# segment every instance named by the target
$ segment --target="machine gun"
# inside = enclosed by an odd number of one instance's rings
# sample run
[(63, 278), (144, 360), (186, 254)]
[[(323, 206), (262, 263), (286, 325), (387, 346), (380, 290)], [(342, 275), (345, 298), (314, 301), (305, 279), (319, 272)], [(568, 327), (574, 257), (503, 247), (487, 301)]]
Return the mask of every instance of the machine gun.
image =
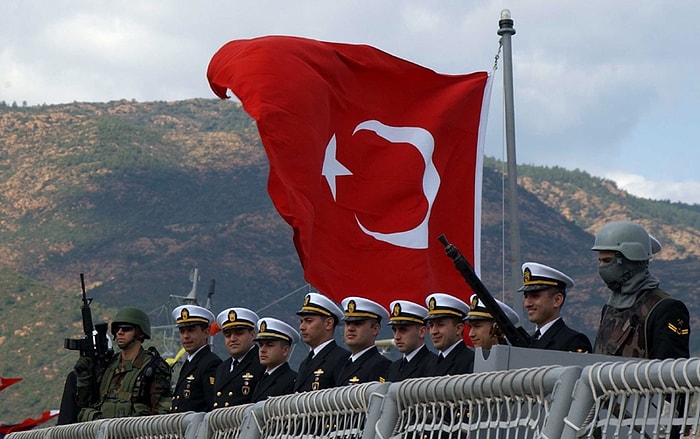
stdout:
[(106, 367), (113, 354), (107, 335), (108, 329), (108, 323), (103, 323), (93, 324), (92, 316), (90, 306), (93, 298), (87, 298), (84, 278), (84, 274), (80, 272), (80, 278), (83, 303), (81, 307), (82, 324), (84, 336), (78, 339), (72, 338), (68, 338), (64, 339), (64, 349), (79, 351), (81, 356), (87, 357), (91, 359), (92, 368), (91, 379), (92, 379), (91, 388), (96, 397), (98, 390), (95, 384), (98, 376)]
[(508, 318), (489, 291), (476, 274), (473, 268), (460, 252), (458, 248), (449, 242), (443, 233), (437, 239), (444, 245), (446, 254), (452, 259), (457, 269), (491, 314), (498, 325), (512, 346), (521, 347), (530, 347), (534, 341), (532, 338), (522, 326), (516, 327)]

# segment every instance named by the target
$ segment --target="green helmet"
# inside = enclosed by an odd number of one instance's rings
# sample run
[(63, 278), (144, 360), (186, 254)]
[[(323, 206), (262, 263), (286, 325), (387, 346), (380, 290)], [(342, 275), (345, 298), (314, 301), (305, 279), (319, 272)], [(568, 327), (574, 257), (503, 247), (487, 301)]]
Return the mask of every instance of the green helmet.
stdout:
[(597, 251), (606, 250), (619, 252), (627, 259), (633, 261), (643, 261), (651, 259), (652, 255), (652, 247), (650, 238), (645, 228), (638, 224), (626, 221), (619, 221), (606, 224), (600, 229), (596, 235), (594, 245), (591, 250)]
[(149, 318), (146, 313), (135, 307), (127, 307), (119, 310), (116, 315), (111, 325), (112, 334), (116, 335), (118, 325), (123, 324), (130, 324), (139, 327), (144, 334), (146, 339), (150, 339), (151, 331), (151, 327)]

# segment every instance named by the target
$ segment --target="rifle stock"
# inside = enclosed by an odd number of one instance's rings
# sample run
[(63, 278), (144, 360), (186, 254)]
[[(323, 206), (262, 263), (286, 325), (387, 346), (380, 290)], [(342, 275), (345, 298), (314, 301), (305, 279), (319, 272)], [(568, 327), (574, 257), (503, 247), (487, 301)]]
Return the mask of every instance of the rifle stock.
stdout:
[(438, 238), (445, 248), (446, 253), (453, 261), (456, 268), (484, 305), (489, 311), (500, 328), (512, 346), (521, 347), (530, 347), (534, 341), (532, 338), (522, 326), (516, 327), (508, 318), (489, 291), (476, 274), (473, 268), (456, 247), (448, 241), (443, 233)]

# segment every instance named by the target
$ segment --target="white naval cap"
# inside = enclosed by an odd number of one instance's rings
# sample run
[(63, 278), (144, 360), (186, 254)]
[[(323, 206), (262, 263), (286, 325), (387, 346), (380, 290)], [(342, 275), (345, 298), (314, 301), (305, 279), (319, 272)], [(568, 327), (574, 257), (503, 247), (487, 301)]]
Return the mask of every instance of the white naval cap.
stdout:
[(554, 287), (560, 288), (566, 294), (566, 290), (574, 286), (574, 280), (564, 273), (546, 265), (534, 262), (527, 262), (522, 265), (521, 269), (523, 274), (523, 283), (518, 291), (523, 292), (534, 291)]
[(284, 340), (291, 344), (298, 343), (300, 339), (299, 333), (290, 325), (278, 319), (270, 317), (265, 317), (258, 320), (257, 324), (258, 330), (255, 340), (257, 341), (264, 340)]
[(222, 331), (225, 331), (229, 329), (242, 327), (253, 330), (256, 328), (256, 324), (259, 319), (258, 315), (254, 312), (246, 308), (238, 307), (232, 307), (224, 310), (217, 315), (217, 322)]
[(410, 324), (425, 325), (425, 319), (428, 313), (428, 309), (422, 306), (412, 302), (404, 300), (394, 300), (390, 305), (391, 315), (389, 319), (389, 325), (406, 325)]
[(426, 304), (428, 308), (428, 313), (426, 320), (445, 317), (456, 317), (463, 321), (466, 317), (470, 307), (463, 301), (451, 295), (444, 293), (431, 293), (426, 299)]
[(344, 321), (356, 321), (369, 319), (388, 320), (389, 314), (386, 309), (374, 301), (364, 298), (355, 296), (351, 296), (342, 300), (342, 307), (344, 311)]
[(333, 317), (338, 321), (342, 320), (344, 316), (342, 309), (333, 301), (322, 294), (313, 292), (306, 295), (302, 306), (300, 310), (295, 313), (299, 315), (311, 314), (324, 316)]
[[(480, 300), (476, 294), (473, 294), (470, 301), (471, 306), (466, 320), (489, 320), (494, 318), (491, 312), (485, 307), (484, 303)], [(514, 325), (518, 325), (520, 321), (518, 314), (508, 305), (499, 300), (494, 298), (494, 299), (506, 316)]]
[(184, 327), (197, 324), (209, 326), (215, 319), (214, 314), (206, 308), (195, 305), (182, 305), (175, 308), (172, 312), (173, 319), (175, 320), (177, 327)]

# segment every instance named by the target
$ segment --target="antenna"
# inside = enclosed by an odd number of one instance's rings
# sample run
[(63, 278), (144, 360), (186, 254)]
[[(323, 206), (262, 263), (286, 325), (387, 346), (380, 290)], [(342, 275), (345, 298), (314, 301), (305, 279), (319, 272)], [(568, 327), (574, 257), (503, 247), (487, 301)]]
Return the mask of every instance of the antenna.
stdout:
[(190, 280), (192, 283), (192, 289), (188, 294), (183, 300), (183, 304), (191, 304), (198, 305), (197, 296), (197, 284), (199, 280), (199, 273), (198, 268), (195, 267), (190, 274)]
[(212, 310), (212, 296), (214, 295), (215, 291), (215, 279), (212, 278), (210, 281), (205, 308)]

